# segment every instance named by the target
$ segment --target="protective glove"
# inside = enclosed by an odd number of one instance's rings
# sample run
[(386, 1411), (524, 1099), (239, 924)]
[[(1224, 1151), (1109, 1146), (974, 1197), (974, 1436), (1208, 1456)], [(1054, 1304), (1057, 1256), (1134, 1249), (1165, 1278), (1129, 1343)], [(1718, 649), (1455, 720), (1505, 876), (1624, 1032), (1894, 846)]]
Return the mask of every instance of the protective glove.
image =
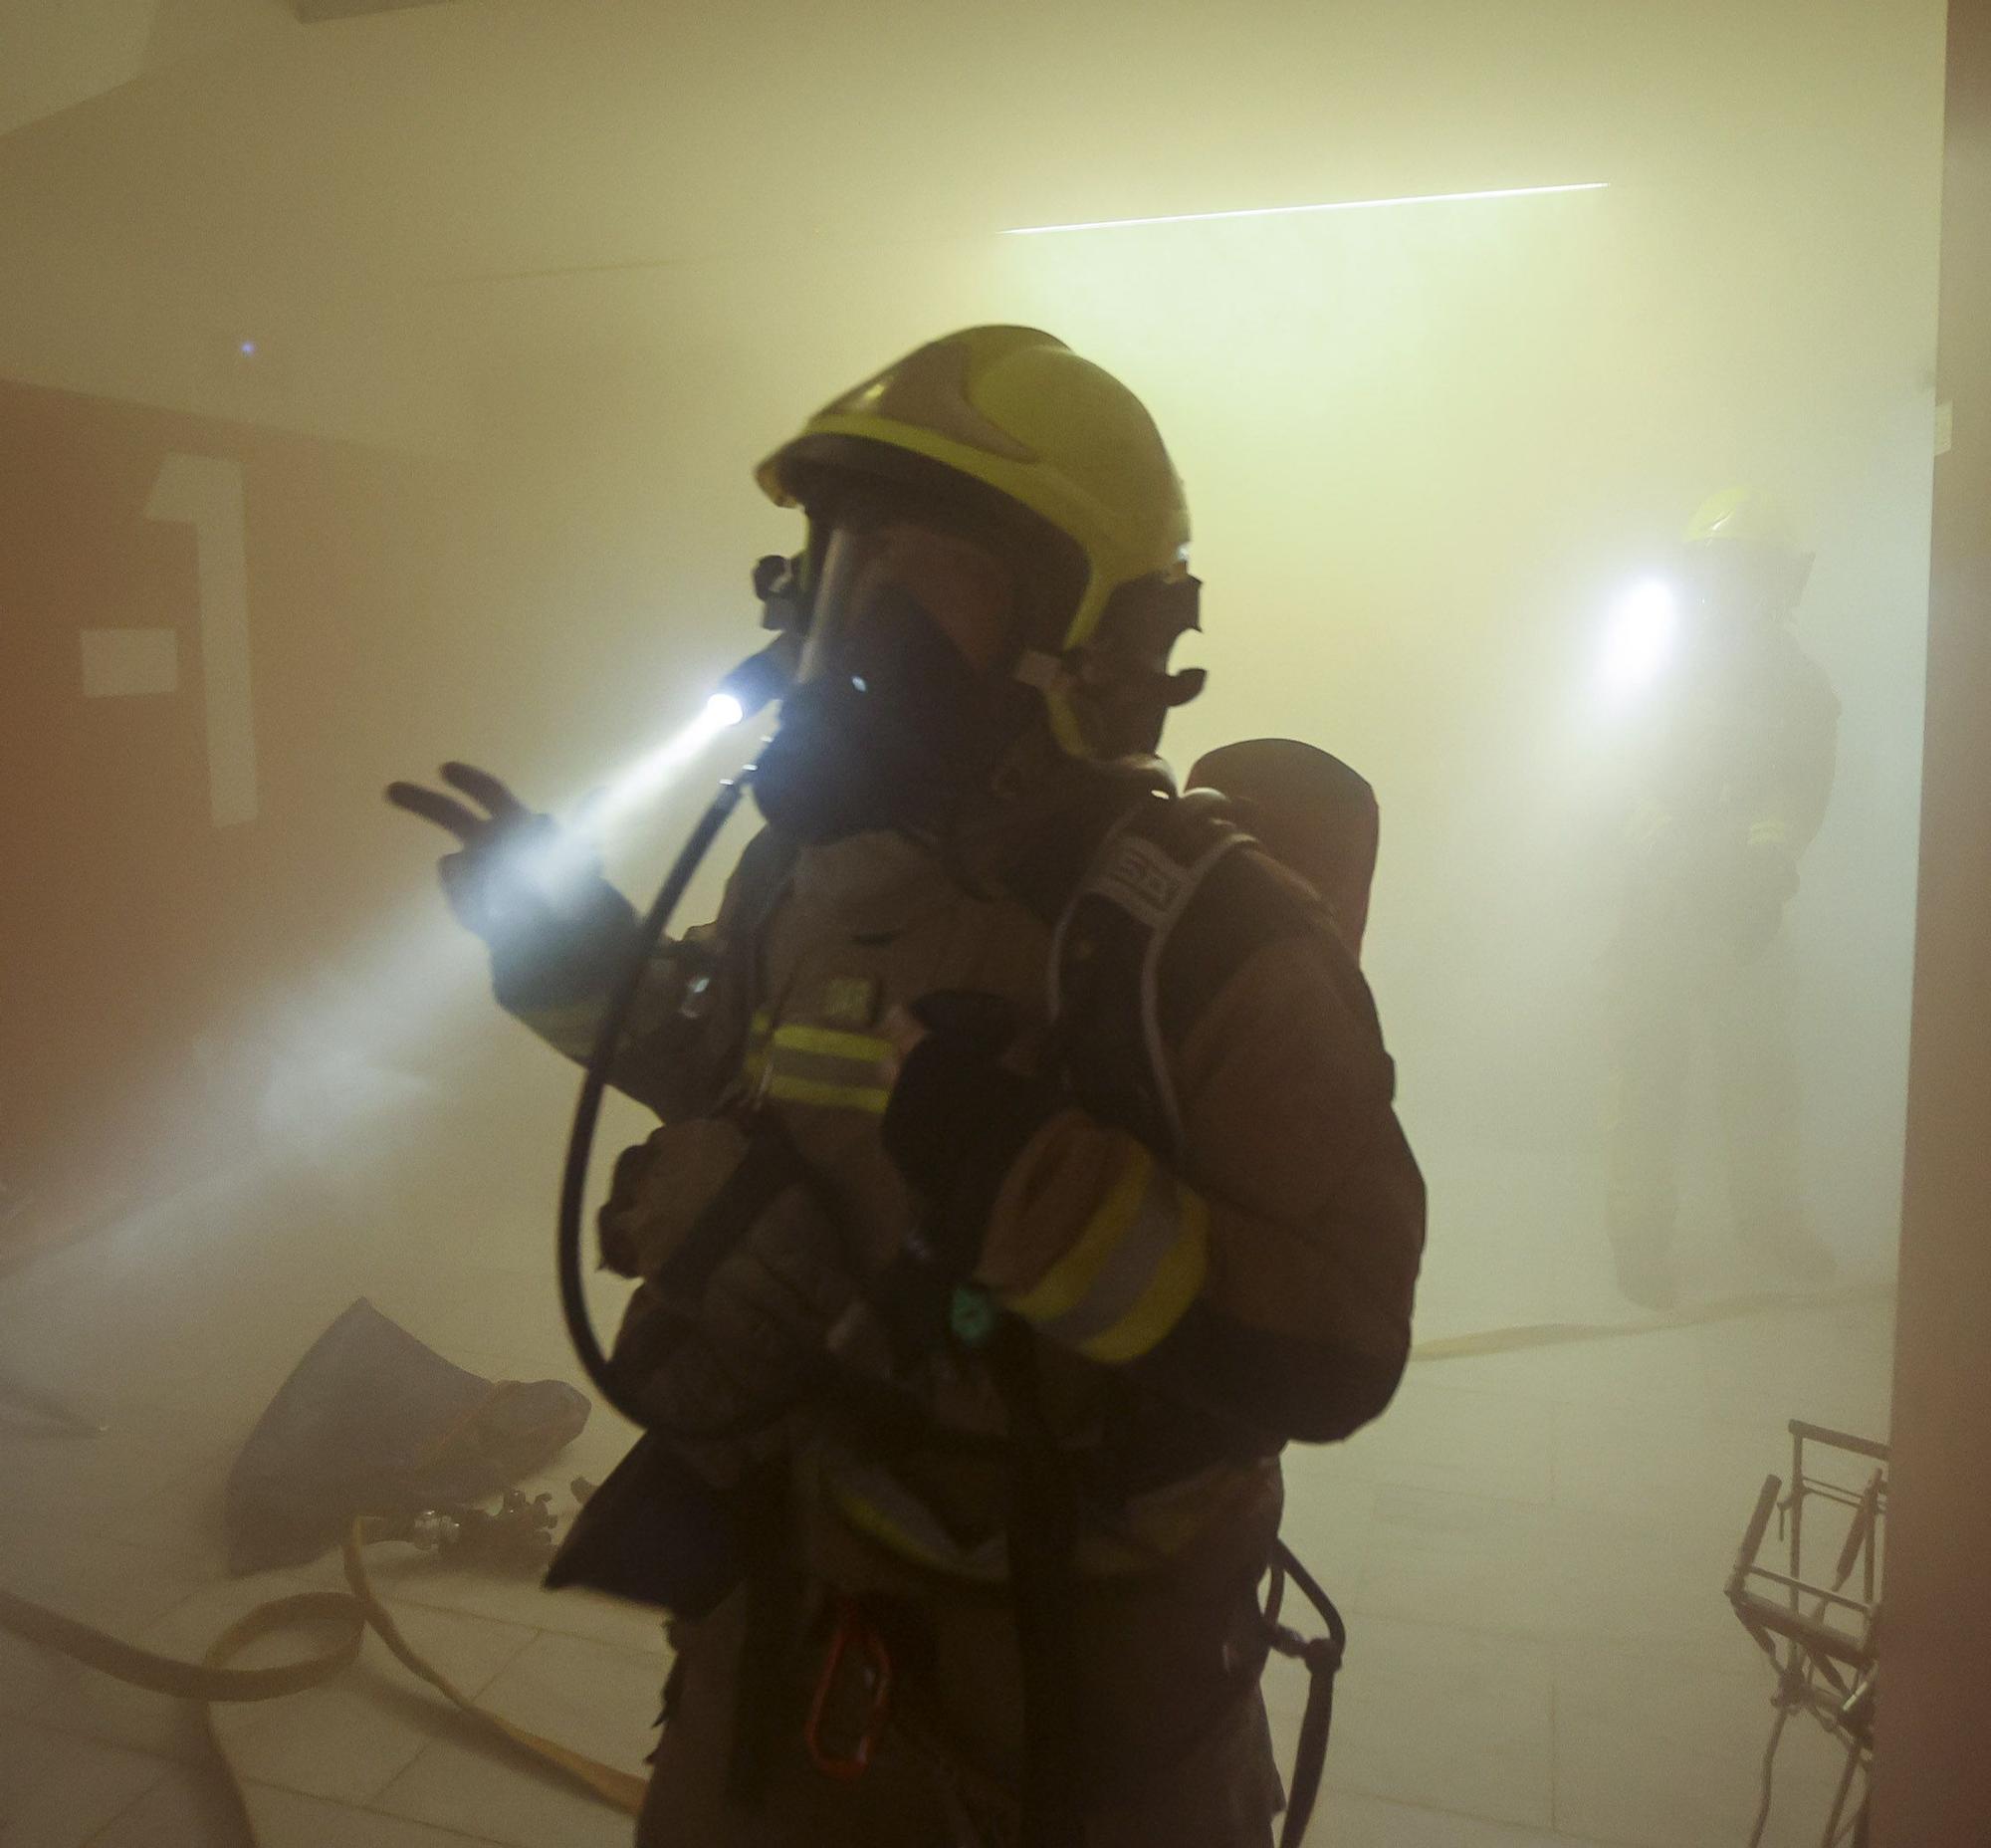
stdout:
[(441, 781), (470, 799), (469, 803), (416, 784), (395, 781), (385, 791), (387, 802), (442, 828), (461, 844), (437, 863), (445, 899), (457, 920), (489, 946), (501, 999), (511, 1005), (550, 1005), (597, 992), (635, 929), (634, 908), (602, 878), (597, 859), (582, 839), (550, 815), (527, 808), (500, 779), (472, 765), (453, 762), (441, 766)]
[[(703, 1227), (706, 1239), (733, 1239), (788, 1178), (786, 1163), (774, 1161), (775, 1145), (766, 1141), (757, 1149), (744, 1124), (731, 1116), (691, 1118), (667, 1124), (617, 1157), (608, 1198), (596, 1217), (602, 1266), (628, 1277), (657, 1279), (668, 1270), (678, 1279), (672, 1290), (693, 1311), (712, 1265), (686, 1254), (695, 1230)], [(736, 1197), (723, 1214), (710, 1211), (730, 1185)], [(751, 1201), (737, 1197), (760, 1176)]]
[(643, 1277), (615, 1343), (611, 1362), (638, 1398), (650, 1422), (717, 1487), (728, 1487), (780, 1443), (780, 1419), (812, 1386), (826, 1364), (830, 1332), (857, 1297), (855, 1272), (838, 1229), (786, 1137), (774, 1124), (712, 1120), (667, 1126), (625, 1159), (603, 1221), (604, 1247)]
[(887, 1153), (928, 1209), (921, 1228), (922, 1258), (955, 1280), (971, 1275), (980, 1255), (994, 1201), (1016, 1155), (1063, 1101), (1054, 1084), (1014, 1072), (1000, 1061), (1017, 1028), (1013, 1007), (999, 997), (974, 991), (938, 991), (913, 1004), (910, 1021), (888, 1026), (902, 1055), (880, 1134)]
[(1796, 865), (1790, 854), (1781, 846), (1763, 842), (1747, 847), (1738, 861), (1729, 886), (1727, 906), (1727, 936), (1741, 960), (1750, 962), (1767, 950), (1781, 927), (1783, 912), (1798, 883)]
[(615, 1341), (610, 1363), (628, 1383), (649, 1429), (581, 1509), (546, 1579), (551, 1587), (580, 1583), (696, 1620), (734, 1589), (754, 1554), (784, 1528), (786, 1414), (825, 1368), (830, 1331), (856, 1297), (836, 1228), (784, 1134), (773, 1122), (695, 1119), (667, 1126), (622, 1156), (601, 1225), (605, 1260), (642, 1277)]

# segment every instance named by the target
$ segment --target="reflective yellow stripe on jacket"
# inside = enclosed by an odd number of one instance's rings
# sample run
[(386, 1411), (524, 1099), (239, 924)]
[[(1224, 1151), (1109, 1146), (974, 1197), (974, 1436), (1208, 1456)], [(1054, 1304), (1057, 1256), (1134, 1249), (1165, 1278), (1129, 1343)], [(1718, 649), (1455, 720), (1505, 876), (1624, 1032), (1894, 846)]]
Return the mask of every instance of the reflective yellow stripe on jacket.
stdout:
[(1029, 1288), (1006, 1303), (1048, 1337), (1102, 1363), (1125, 1362), (1151, 1350), (1174, 1326), (1201, 1290), (1208, 1267), (1208, 1210), (1201, 1198), (1161, 1167), (1143, 1147), (1129, 1143), (1120, 1176), (1070, 1249)]
[(800, 1024), (774, 1026), (765, 1011), (752, 1021), (743, 1067), (744, 1075), (760, 1096), (773, 1100), (882, 1116), (890, 1095), (885, 1075), (893, 1048), (889, 1041), (869, 1036)]

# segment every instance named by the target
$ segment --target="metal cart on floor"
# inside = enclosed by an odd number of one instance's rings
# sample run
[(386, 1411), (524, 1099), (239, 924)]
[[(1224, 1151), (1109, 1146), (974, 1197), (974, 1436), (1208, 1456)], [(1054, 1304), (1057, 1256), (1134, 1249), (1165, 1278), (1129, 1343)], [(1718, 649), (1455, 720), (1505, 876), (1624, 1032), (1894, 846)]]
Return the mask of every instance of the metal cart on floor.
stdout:
[[(1887, 1489), (1887, 1445), (1794, 1419), (1789, 1426), (1793, 1447), (1789, 1488), (1774, 1474), (1764, 1482), (1725, 1590), (1733, 1610), (1776, 1670), (1775, 1716), (1763, 1762), (1762, 1796), (1748, 1844), (1757, 1848), (1769, 1822), (1776, 1754), (1793, 1717), (1808, 1716), (1844, 1746), (1845, 1760), (1822, 1836), (1823, 1848), (1865, 1848), (1880, 1626), (1880, 1570)], [(1821, 1582), (1806, 1575), (1832, 1538), (1818, 1524), (1836, 1508), (1850, 1511), (1829, 1581)], [(1763, 1562), (1761, 1554), (1773, 1514), (1787, 1554), (1780, 1568)], [(1840, 1479), (1856, 1471), (1855, 1459), (1872, 1466), (1857, 1489)]]

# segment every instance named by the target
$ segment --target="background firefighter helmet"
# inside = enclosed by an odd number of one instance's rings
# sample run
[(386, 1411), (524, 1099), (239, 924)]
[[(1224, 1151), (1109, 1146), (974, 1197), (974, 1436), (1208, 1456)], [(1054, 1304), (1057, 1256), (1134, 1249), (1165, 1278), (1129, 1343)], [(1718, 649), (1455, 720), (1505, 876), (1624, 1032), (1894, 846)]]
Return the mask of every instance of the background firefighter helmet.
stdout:
[(1800, 599), (1814, 560), (1788, 507), (1760, 487), (1744, 486), (1720, 491), (1703, 501), (1680, 536), (1690, 579), (1698, 600), (1718, 615), (1789, 617)]
[(772, 500), (809, 513), (814, 560), (839, 499), (856, 484), (975, 531), (1019, 568), (1018, 676), (1040, 691), (1053, 737), (1073, 757), (1094, 759), (1152, 747), (1153, 737), (1129, 739), (1122, 712), (1132, 679), (1157, 738), (1161, 714), (1201, 690), (1202, 674), (1166, 674), (1167, 649), (1197, 621), (1196, 584), (1187, 572), (1189, 521), (1181, 484), (1151, 416), (1125, 385), (1045, 333), (992, 325), (930, 342), (831, 402), (760, 466), (759, 481)]

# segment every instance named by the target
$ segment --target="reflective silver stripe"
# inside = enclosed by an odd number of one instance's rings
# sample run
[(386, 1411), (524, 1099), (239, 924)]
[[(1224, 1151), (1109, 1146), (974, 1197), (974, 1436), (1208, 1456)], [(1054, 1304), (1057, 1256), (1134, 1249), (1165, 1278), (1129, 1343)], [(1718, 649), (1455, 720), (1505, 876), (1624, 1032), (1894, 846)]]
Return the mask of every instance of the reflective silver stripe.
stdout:
[(1090, 1275), (1078, 1300), (1035, 1323), (1042, 1334), (1106, 1364), (1124, 1363), (1150, 1351), (1172, 1330), (1203, 1288), (1208, 1266), (1208, 1211), (1203, 1200), (1158, 1165), (1150, 1163), (1139, 1204), (1118, 1230), (1111, 1249)]

